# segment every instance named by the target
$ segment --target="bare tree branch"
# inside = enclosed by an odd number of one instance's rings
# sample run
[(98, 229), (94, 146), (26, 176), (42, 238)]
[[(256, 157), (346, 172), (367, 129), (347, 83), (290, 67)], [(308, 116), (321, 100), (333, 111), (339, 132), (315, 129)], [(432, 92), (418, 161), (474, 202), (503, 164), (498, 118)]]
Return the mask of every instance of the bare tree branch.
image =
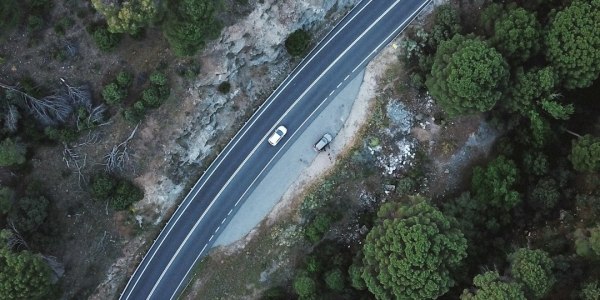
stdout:
[(9, 218), (7, 221), (12, 233), (10, 237), (7, 241), (7, 244), (8, 248), (12, 250), (17, 249), (20, 247), (24, 247), (25, 249), (29, 249), (29, 247), (25, 240), (20, 233), (16, 228), (13, 221)]
[(108, 154), (104, 156), (105, 162), (104, 164), (106, 172), (112, 172), (115, 170), (123, 170), (125, 166), (129, 163), (130, 157), (128, 145), (129, 141), (133, 138), (138, 128), (139, 124), (138, 123), (127, 139), (119, 144), (114, 146)]

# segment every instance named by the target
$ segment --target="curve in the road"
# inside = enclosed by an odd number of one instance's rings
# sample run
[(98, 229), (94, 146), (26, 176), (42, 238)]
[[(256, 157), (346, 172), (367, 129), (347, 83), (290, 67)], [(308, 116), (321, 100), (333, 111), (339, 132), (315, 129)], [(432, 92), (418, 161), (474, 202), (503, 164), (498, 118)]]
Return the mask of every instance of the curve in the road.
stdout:
[[(139, 265), (124, 290), (121, 299), (172, 299), (178, 295), (187, 280), (194, 265), (206, 252), (214, 242), (216, 234), (222, 229), (256, 183), (294, 139), (325, 105), (365, 63), (406, 26), (429, 1), (425, 0), (404, 0), (388, 1), (373, 0), (361, 2), (336, 26), (295, 70), (252, 117), (217, 158), (186, 197)], [(280, 146), (272, 147), (263, 141), (278, 124), (286, 124), (290, 130)]]

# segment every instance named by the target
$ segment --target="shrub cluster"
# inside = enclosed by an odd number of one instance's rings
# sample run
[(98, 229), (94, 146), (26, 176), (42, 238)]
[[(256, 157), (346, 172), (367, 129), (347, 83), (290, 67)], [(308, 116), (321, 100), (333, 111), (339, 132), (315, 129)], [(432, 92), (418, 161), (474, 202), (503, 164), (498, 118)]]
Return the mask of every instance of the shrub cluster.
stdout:
[(97, 24), (88, 27), (87, 30), (92, 37), (96, 45), (101, 51), (108, 52), (114, 49), (119, 43), (123, 35), (119, 33), (113, 33), (109, 31), (106, 24)]
[(149, 81), (150, 81), (149, 87), (142, 91), (142, 99), (135, 102), (133, 106), (123, 111), (123, 115), (126, 120), (131, 122), (136, 123), (143, 119), (146, 112), (150, 109), (158, 108), (166, 100), (170, 94), (170, 90), (168, 82), (168, 79), (165, 74), (157, 71), (151, 74)]
[(112, 208), (118, 211), (126, 209), (139, 200), (143, 199), (144, 195), (142, 190), (131, 182), (125, 179), (105, 174), (100, 174), (93, 177), (90, 191), (93, 198), (99, 201), (108, 201)]
[(113, 106), (116, 105), (121, 104), (128, 94), (128, 90), (132, 83), (133, 78), (132, 74), (125, 71), (121, 71), (112, 82), (105, 86), (102, 91), (102, 96), (106, 103)]
[(298, 57), (304, 55), (311, 41), (311, 37), (309, 33), (303, 29), (299, 29), (290, 34), (287, 38), (285, 42), (285, 46), (289, 54), (295, 57)]

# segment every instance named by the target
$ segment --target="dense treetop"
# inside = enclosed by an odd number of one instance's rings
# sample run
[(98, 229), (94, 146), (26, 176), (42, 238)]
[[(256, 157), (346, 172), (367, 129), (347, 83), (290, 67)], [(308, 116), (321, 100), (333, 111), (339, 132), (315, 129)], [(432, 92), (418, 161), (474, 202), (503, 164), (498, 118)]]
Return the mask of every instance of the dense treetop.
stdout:
[(546, 56), (550, 62), (560, 74), (566, 88), (581, 88), (590, 86), (600, 73), (600, 30), (598, 30), (598, 24), (600, 24), (600, 0), (576, 0), (564, 10), (558, 12), (551, 22), (546, 38), (547, 51)]
[(426, 82), (430, 93), (449, 115), (453, 116), (470, 113), (486, 111), (492, 108), (503, 95), (502, 91), (508, 80), (508, 65), (502, 56), (485, 42), (473, 36), (455, 35), (452, 39), (442, 42), (435, 55), (431, 73)]
[(364, 256), (363, 260), (364, 270), (362, 276), (366, 283), (367, 288), (374, 294), (377, 299), (393, 299), (397, 298), (414, 299), (428, 299), (435, 298), (445, 293), (454, 283), (452, 272), (458, 267), (466, 255), (466, 241), (461, 232), (456, 227), (454, 219), (445, 216), (437, 209), (423, 201), (413, 204), (389, 203), (382, 206), (378, 213), (378, 221), (368, 234), (363, 248)]

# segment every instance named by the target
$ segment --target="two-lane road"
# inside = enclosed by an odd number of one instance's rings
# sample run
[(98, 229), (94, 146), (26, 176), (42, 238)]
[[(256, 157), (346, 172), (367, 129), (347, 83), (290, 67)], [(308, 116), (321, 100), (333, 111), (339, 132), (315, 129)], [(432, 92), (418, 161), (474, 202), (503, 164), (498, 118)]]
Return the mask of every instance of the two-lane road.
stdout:
[[(257, 111), (220, 154), (186, 197), (160, 234), (134, 273), (121, 295), (121, 299), (174, 299), (180, 294), (190, 278), (190, 272), (199, 259), (204, 256), (249, 193), (286, 149), (323, 108), (366, 64), (371, 58), (406, 26), (430, 0), (363, 0), (331, 31)], [(280, 123), (288, 127), (288, 133), (276, 147), (270, 146), (265, 140)]]

